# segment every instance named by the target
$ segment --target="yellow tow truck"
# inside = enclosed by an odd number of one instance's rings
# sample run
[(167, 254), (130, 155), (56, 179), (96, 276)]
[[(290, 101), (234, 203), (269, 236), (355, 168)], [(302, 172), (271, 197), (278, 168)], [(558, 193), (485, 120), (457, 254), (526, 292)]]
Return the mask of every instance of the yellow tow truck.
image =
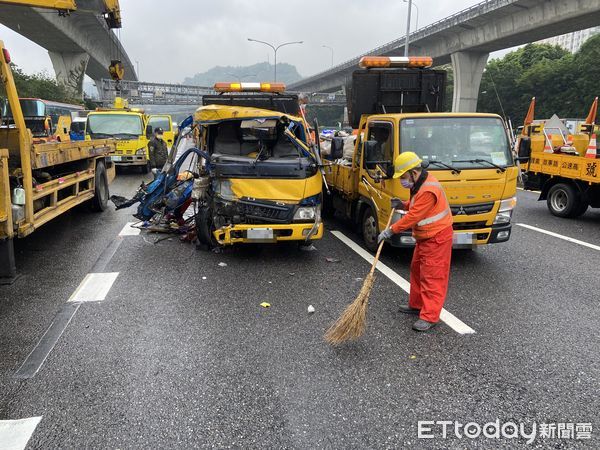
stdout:
[[(143, 109), (129, 107), (127, 100), (117, 97), (112, 108), (100, 108), (88, 114), (86, 128), (86, 140), (111, 138), (117, 140), (117, 149), (111, 160), (117, 165), (122, 167), (131, 166), (139, 167), (142, 173), (148, 173), (150, 169), (149, 164), (149, 157), (148, 144), (153, 135), (154, 129), (164, 123), (172, 124), (171, 116), (167, 115), (150, 116), (146, 114)], [(166, 133), (167, 146), (172, 146), (174, 139), (170, 128), (163, 131), (171, 132), (170, 136)]]
[[(471, 248), (480, 245), (507, 241), (510, 237), (512, 211), (516, 203), (516, 186), (518, 174), (510, 148), (507, 129), (502, 119), (494, 114), (460, 113), (442, 113), (445, 84), (445, 72), (428, 68), (433, 63), (429, 57), (363, 57), (348, 87), (348, 108), (352, 126), (357, 129), (354, 151), (351, 156), (344, 156), (342, 138), (333, 138), (329, 164), (326, 168), (326, 178), (332, 194), (325, 196), (324, 208), (327, 212), (338, 211), (356, 224), (368, 249), (376, 250), (379, 231), (384, 229), (391, 213), (390, 199), (396, 197), (407, 201), (410, 192), (401, 186), (398, 179), (393, 179), (393, 161), (401, 152), (410, 151), (417, 153), (426, 164), (429, 171), (442, 183), (450, 204), (454, 220), (454, 248)], [(399, 247), (411, 247), (416, 243), (410, 232), (395, 235), (390, 244)]]
[(13, 245), (13, 239), (27, 236), (44, 224), (82, 203), (88, 202), (93, 210), (102, 211), (106, 209), (109, 196), (108, 186), (114, 177), (115, 169), (109, 155), (116, 149), (113, 140), (103, 140), (60, 142), (46, 142), (42, 139), (35, 139), (26, 125), (10, 66), (10, 54), (0, 40), (0, 79), (12, 112), (12, 117), (0, 119), (0, 282), (12, 282), (16, 273)]
[(196, 218), (197, 231), (200, 242), (210, 247), (247, 243), (273, 243), (281, 241), (294, 241), (307, 245), (323, 236), (323, 224), (321, 220), (322, 180), (314, 150), (309, 146), (308, 129), (303, 119), (297, 115), (299, 108), (297, 95), (284, 95), (285, 87), (282, 83), (217, 83), (214, 88), (221, 95), (203, 96), (203, 106), (196, 111), (197, 145), (206, 155), (203, 171), (207, 174)]
[(587, 117), (574, 135), (566, 134), (561, 128), (551, 128), (545, 123), (534, 122), (535, 98), (533, 98), (520, 136), (517, 143), (519, 161), (522, 165), (524, 189), (540, 191), (539, 200), (546, 200), (549, 211), (556, 216), (566, 218), (578, 217), (585, 213), (589, 207), (600, 208), (600, 155), (597, 150), (596, 137), (599, 132), (596, 122), (598, 98), (594, 100)]

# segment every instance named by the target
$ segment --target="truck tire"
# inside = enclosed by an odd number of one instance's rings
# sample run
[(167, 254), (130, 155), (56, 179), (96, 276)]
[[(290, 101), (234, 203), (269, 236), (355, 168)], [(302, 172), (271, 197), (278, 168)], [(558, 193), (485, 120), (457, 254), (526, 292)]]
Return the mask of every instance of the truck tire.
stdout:
[(377, 239), (379, 232), (378, 220), (371, 207), (367, 207), (364, 212), (362, 218), (361, 225), (361, 229), (365, 246), (369, 251), (374, 252), (376, 251), (378, 246)]
[(150, 164), (148, 161), (145, 165), (141, 166), (140, 165), (140, 170), (142, 174), (148, 174), (150, 171)]
[(202, 244), (210, 249), (217, 247), (218, 243), (212, 234), (215, 229), (213, 222), (211, 211), (208, 207), (201, 207), (198, 211), (195, 219), (198, 241)]
[(573, 216), (571, 217), (579, 217), (583, 215), (588, 209), (589, 208), (589, 204), (585, 201), (582, 198), (580, 201), (579, 207), (575, 210)]
[(109, 193), (108, 179), (104, 161), (98, 161), (96, 165), (95, 176), (95, 194), (91, 201), (91, 207), (92, 211), (99, 212), (105, 211), (108, 205)]
[(551, 187), (548, 193), (547, 202), (547, 206), (551, 213), (557, 217), (568, 218), (583, 214), (584, 210), (577, 214), (582, 208), (583, 200), (575, 187), (570, 184), (564, 183), (558, 183)]

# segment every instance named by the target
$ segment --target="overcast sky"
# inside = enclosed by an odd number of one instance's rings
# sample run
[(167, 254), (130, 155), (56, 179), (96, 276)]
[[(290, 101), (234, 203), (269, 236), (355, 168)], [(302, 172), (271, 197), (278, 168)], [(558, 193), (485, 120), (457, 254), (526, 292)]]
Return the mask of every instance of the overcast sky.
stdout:
[[(179, 83), (186, 77), (205, 71), (216, 65), (246, 66), (273, 58), (273, 51), (264, 45), (246, 41), (248, 37), (278, 44), (283, 42), (303, 40), (305, 44), (285, 47), (278, 51), (278, 61), (294, 64), (303, 77), (328, 68), (331, 60), (331, 51), (321, 46), (328, 45), (334, 49), (334, 63), (338, 63), (404, 35), (408, 6), (403, 0), (319, 0), (307, 0), (286, 4), (280, 0), (223, 0), (217, 1), (195, 0), (120, 0), (123, 19), (121, 38), (132, 61), (139, 61), (140, 74), (143, 81)], [(0, 25), (0, 37), (11, 51), (13, 61), (27, 72), (47, 71), (54, 74), (46, 50)], [(419, 12), (413, 9), (412, 25), (420, 28), (480, 2), (477, 0), (414, 0)]]

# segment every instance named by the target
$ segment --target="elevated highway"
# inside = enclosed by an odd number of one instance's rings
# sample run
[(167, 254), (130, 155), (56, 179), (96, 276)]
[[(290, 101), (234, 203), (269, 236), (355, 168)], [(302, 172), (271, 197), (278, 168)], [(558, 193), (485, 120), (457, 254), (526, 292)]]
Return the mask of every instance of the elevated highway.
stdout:
[[(600, 0), (487, 0), (418, 30), (410, 35), (409, 54), (414, 55), (426, 55), (434, 57), (434, 65), (452, 63), (455, 72), (453, 111), (475, 111), (480, 81), (490, 52), (537, 41), (546, 38), (592, 27), (600, 24)], [(330, 69), (306, 78), (287, 87), (291, 90), (309, 92), (332, 92), (342, 89), (351, 73), (357, 69), (360, 57), (366, 55), (403, 56), (406, 37), (402, 37), (349, 60)]]
[[(83, 75), (88, 74), (99, 86), (102, 79), (108, 77), (108, 67), (113, 59), (120, 59), (124, 65), (126, 79), (137, 80), (137, 76), (132, 63), (116, 34), (109, 28), (103, 15), (102, 2), (95, 0), (77, 0), (78, 10), (65, 14), (45, 9), (13, 5), (0, 5), (0, 23), (20, 34), (44, 48), (47, 49), (58, 80), (75, 94), (81, 96), (83, 92)], [(13, 57), (18, 65), (18, 54)]]

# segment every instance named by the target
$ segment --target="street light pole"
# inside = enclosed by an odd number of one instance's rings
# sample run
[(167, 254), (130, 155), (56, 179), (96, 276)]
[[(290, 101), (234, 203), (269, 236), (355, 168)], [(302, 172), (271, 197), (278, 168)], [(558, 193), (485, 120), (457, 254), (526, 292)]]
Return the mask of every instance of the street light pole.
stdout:
[(139, 67), (139, 61), (136, 60), (135, 63), (136, 61), (137, 72), (137, 76), (138, 80), (140, 80), (141, 82)]
[(326, 48), (330, 50), (331, 52), (331, 67), (333, 67), (334, 63), (334, 49), (330, 46), (326, 45), (322, 45), (323, 48)]
[(404, 52), (404, 56), (408, 58), (409, 46), (410, 23), (411, 16), (412, 2), (412, 0), (408, 0), (408, 14), (407, 19), (406, 36)]
[(302, 41), (295, 41), (283, 43), (277, 46), (274, 46), (274, 45), (267, 42), (250, 38), (246, 38), (248, 39), (248, 41), (254, 42), (261, 43), (268, 46), (273, 49), (274, 53), (274, 82), (278, 81), (277, 80), (277, 52), (281, 47), (293, 44), (301, 44), (304, 42)]
[[(416, 9), (416, 23), (415, 30), (418, 30), (419, 16), (419, 9), (416, 3), (413, 3), (413, 5)], [(404, 3), (408, 3), (409, 0), (403, 0)]]

